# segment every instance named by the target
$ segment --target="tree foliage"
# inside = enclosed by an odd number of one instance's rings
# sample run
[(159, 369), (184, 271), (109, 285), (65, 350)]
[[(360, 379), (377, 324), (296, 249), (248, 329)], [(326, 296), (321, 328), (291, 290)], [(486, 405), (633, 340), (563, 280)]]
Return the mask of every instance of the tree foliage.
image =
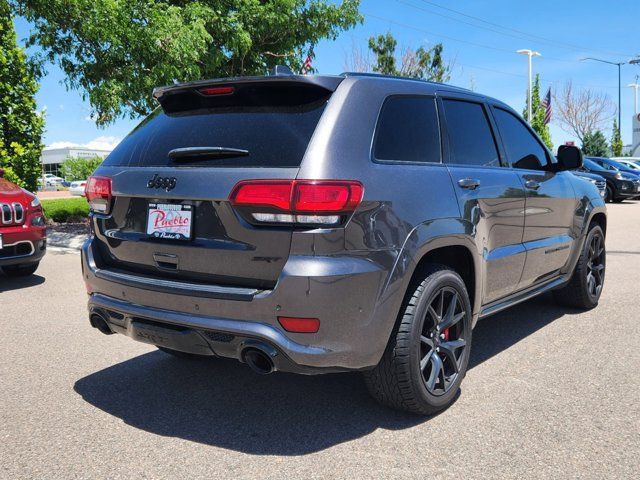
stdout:
[(64, 160), (61, 165), (61, 175), (65, 180), (72, 181), (86, 180), (100, 165), (104, 159), (98, 156), (95, 156), (90, 158), (69, 157)]
[[(529, 121), (532, 128), (540, 137), (549, 149), (553, 150), (553, 145), (550, 132), (549, 127), (545, 122), (545, 109), (542, 105), (540, 94), (540, 79), (539, 74), (536, 74), (532, 89), (532, 119)], [(523, 115), (526, 118), (528, 111), (528, 94), (527, 96), (526, 103)]]
[(294, 70), (299, 70), (306, 56), (308, 47), (325, 38), (335, 39), (341, 31), (351, 28), (363, 19), (358, 12), (359, 0), (344, 0), (339, 4), (322, 0), (192, 0), (13, 0), (21, 13), (36, 26), (28, 43), (42, 47), (46, 60), (58, 62), (67, 77), (67, 87), (80, 90), (90, 103), (98, 125), (105, 125), (122, 116), (135, 117), (148, 114), (154, 105), (151, 96), (153, 87), (170, 83), (208, 78), (264, 74), (277, 64), (287, 64)]
[(44, 125), (43, 116), (37, 112), (35, 96), (38, 88), (34, 66), (28, 62), (24, 50), (18, 46), (9, 4), (6, 0), (0, 0), (0, 166), (5, 169), (5, 174), (8, 179), (29, 190), (36, 190), (40, 173), (41, 138)]
[(584, 154), (588, 156), (605, 157), (609, 156), (610, 150), (605, 135), (599, 130), (585, 134), (583, 138), (582, 149)]
[(611, 143), (611, 149), (614, 156), (622, 156), (622, 153), (624, 145), (621, 137), (621, 133), (616, 118), (614, 118), (613, 123)]
[(447, 82), (450, 78), (451, 66), (445, 62), (442, 56), (443, 45), (439, 43), (430, 48), (419, 47), (418, 49), (404, 48), (399, 54), (397, 50), (397, 41), (389, 31), (385, 34), (369, 38), (368, 47), (375, 57), (375, 62), (370, 69), (377, 73), (415, 78), (438, 82)]

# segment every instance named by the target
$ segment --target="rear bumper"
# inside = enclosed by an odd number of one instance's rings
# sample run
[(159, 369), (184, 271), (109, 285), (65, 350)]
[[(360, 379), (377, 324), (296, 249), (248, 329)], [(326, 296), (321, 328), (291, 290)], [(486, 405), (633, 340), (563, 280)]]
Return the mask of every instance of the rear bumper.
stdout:
[[(386, 271), (372, 260), (356, 256), (290, 256), (273, 290), (248, 292), (246, 288), (221, 287), (223, 291), (197, 295), (188, 294), (184, 287), (172, 289), (170, 285), (158, 285), (151, 279), (148, 284), (99, 267), (94, 256), (93, 239), (89, 239), (82, 247), (83, 276), (89, 292), (89, 312), (101, 315), (114, 333), (124, 334), (136, 340), (188, 352), (242, 359), (242, 351), (256, 342), (273, 351), (273, 360), (277, 370), (307, 374), (366, 369), (377, 364), (387, 343), (389, 330), (388, 319), (377, 319), (375, 306), (386, 277)], [(290, 333), (283, 330), (277, 320), (278, 315), (320, 318), (320, 330), (313, 334)]]
[(46, 252), (46, 228), (42, 227), (28, 227), (20, 226), (1, 227), (0, 232), (3, 238), (3, 247), (0, 251), (0, 267), (5, 266), (23, 264), (29, 264), (39, 262)]

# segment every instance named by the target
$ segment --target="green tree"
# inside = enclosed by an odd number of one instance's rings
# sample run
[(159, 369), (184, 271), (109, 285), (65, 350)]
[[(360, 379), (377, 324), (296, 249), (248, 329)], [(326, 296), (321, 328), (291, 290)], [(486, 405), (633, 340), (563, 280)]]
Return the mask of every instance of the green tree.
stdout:
[(155, 105), (151, 94), (153, 87), (186, 81), (210, 78), (265, 74), (276, 65), (288, 64), (293, 70), (300, 70), (310, 46), (325, 38), (334, 39), (343, 31), (363, 21), (358, 11), (360, 0), (344, 0), (339, 4), (325, 0), (195, 0), (141, 0), (133, 1), (111, 0), (12, 0), (21, 14), (35, 25), (28, 44), (42, 47), (46, 60), (58, 63), (66, 75), (66, 87), (80, 90), (90, 103), (97, 125), (105, 125), (124, 115), (132, 118), (148, 114)]
[(379, 73), (387, 75), (398, 75), (399, 73), (396, 67), (396, 55), (397, 41), (389, 31), (384, 35), (379, 35), (376, 37), (370, 37), (368, 43), (369, 48), (375, 56), (376, 62), (373, 67), (373, 71)]
[[(542, 105), (542, 102), (540, 96), (540, 79), (539, 74), (536, 74), (532, 89), (532, 119), (530, 120), (530, 124), (533, 129), (540, 137), (549, 149), (553, 150), (553, 144), (551, 138), (550, 130), (548, 124), (545, 124), (545, 109)], [(527, 96), (525, 108), (522, 115), (526, 118), (528, 113), (528, 96)]]
[(430, 48), (419, 47), (416, 51), (410, 48), (404, 49), (399, 55), (397, 51), (397, 41), (389, 31), (388, 33), (369, 38), (368, 46), (375, 57), (375, 63), (372, 67), (373, 71), (383, 74), (409, 77), (438, 82), (447, 82), (450, 78), (451, 67), (442, 58), (443, 45), (439, 43)]
[(588, 133), (584, 135), (582, 149), (584, 154), (589, 156), (604, 157), (608, 156), (610, 153), (610, 149), (605, 136), (600, 130), (596, 130), (596, 131)]
[(5, 0), (0, 0), (0, 166), (6, 170), (5, 174), (8, 179), (29, 190), (36, 190), (41, 170), (40, 163), (40, 156), (42, 148), (41, 139), (44, 123), (42, 115), (37, 112), (35, 96), (38, 89), (36, 78), (36, 68), (27, 60), (24, 50), (18, 46), (9, 3)]
[(621, 133), (617, 123), (617, 119), (614, 117), (613, 123), (611, 143), (611, 149), (614, 156), (622, 156), (622, 152), (624, 145), (621, 137)]
[(69, 157), (64, 160), (61, 165), (61, 176), (66, 180), (71, 181), (86, 180), (100, 165), (104, 159), (98, 156), (95, 156), (90, 158)]

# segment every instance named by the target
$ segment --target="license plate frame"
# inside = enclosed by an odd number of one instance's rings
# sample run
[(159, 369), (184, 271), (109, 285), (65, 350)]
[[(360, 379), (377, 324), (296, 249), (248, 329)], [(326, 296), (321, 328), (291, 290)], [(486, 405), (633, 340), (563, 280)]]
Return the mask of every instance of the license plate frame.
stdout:
[(185, 204), (153, 202), (149, 202), (147, 208), (146, 234), (153, 238), (170, 240), (189, 241), (192, 239), (193, 227), (194, 209), (193, 205)]

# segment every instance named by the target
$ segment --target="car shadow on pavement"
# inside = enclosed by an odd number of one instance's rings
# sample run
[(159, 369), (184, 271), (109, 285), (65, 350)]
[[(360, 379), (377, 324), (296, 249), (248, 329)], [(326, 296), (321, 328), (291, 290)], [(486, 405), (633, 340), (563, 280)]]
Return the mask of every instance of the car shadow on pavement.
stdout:
[(24, 277), (9, 277), (0, 272), (0, 292), (5, 292), (39, 285), (45, 282), (45, 278), (41, 276), (37, 275), (32, 275)]
[[(266, 376), (257, 375), (236, 361), (224, 359), (178, 360), (158, 351), (136, 357), (85, 377), (75, 383), (74, 389), (84, 400), (134, 427), (160, 435), (175, 437), (250, 454), (271, 455), (300, 455), (320, 451), (335, 445), (362, 437), (378, 429), (398, 430), (412, 427), (430, 419), (390, 410), (375, 403), (369, 396), (359, 374), (349, 373), (306, 376), (282, 373)], [(476, 327), (470, 367), (476, 366), (566, 313), (547, 298), (543, 297), (481, 322)]]
[(479, 321), (473, 332), (473, 341), (469, 369), (473, 368), (510, 347), (566, 314), (577, 314), (581, 311), (558, 306), (553, 299), (552, 293), (548, 293), (521, 304), (495, 315)]

